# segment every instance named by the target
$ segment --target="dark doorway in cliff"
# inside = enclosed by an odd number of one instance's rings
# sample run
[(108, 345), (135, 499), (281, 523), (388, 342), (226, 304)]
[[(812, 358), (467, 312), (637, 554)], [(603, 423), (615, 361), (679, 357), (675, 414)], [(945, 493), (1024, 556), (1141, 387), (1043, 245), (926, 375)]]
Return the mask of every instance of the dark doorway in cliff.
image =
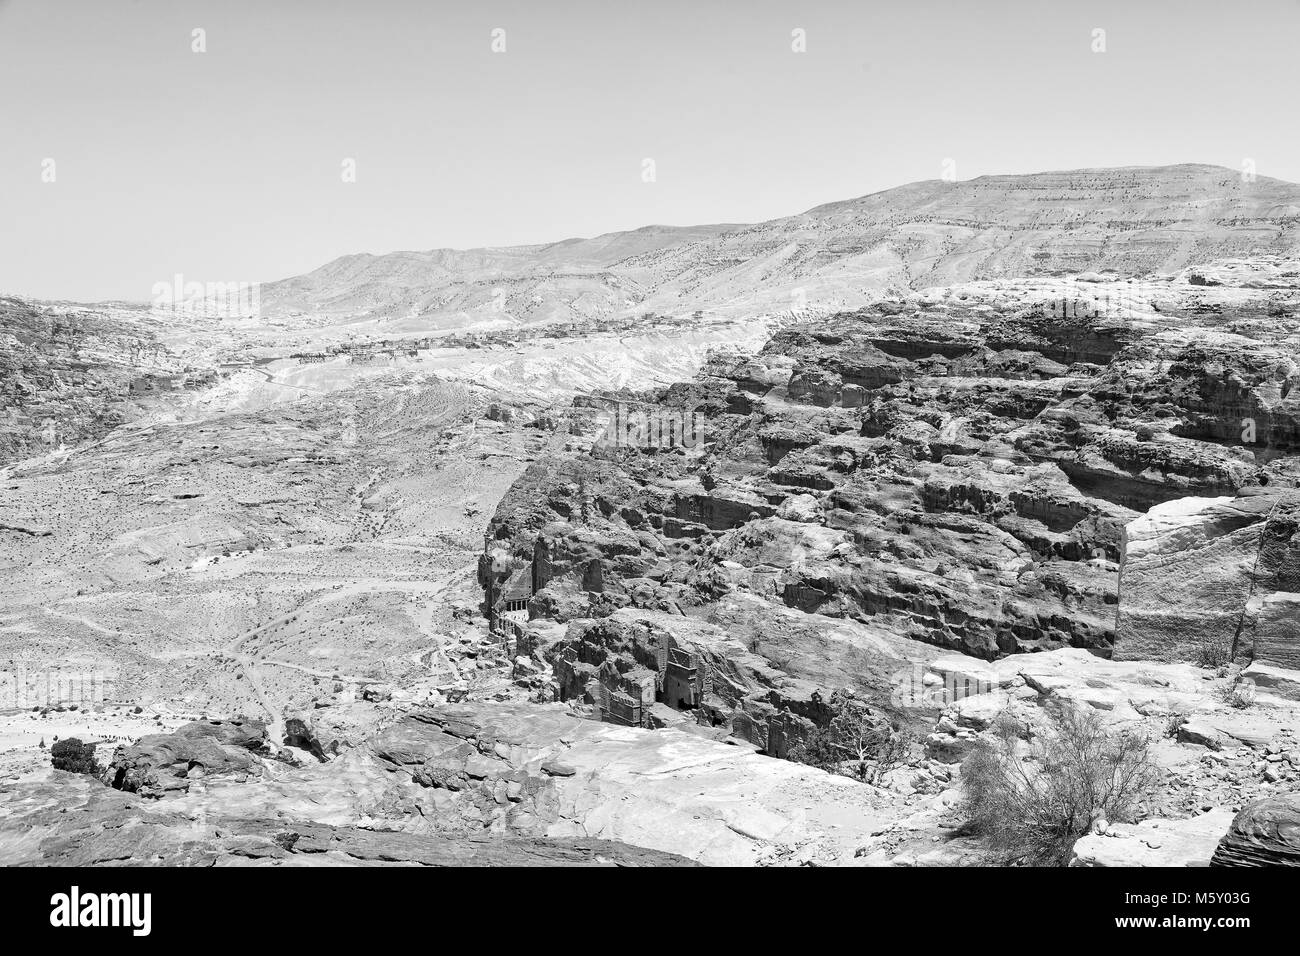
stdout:
[(599, 559), (592, 559), (586, 563), (583, 576), (583, 590), (588, 592), (603, 593), (603, 573)]

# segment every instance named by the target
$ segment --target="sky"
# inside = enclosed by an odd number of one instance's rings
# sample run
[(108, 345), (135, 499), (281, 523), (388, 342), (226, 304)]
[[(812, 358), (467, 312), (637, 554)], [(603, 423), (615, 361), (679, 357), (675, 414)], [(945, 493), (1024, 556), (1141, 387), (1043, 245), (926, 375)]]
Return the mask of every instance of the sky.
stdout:
[(889, 3), (860, 0), (463, 0), (0, 0), (0, 292), (50, 299), (147, 301), (159, 280), (260, 282), (301, 274), (345, 253), (540, 243), (660, 223), (756, 222), (942, 174), (949, 159), (958, 178), (1100, 166), (1254, 162), (1258, 174), (1300, 182), (1300, 0), (1119, 0), (909, 0)]

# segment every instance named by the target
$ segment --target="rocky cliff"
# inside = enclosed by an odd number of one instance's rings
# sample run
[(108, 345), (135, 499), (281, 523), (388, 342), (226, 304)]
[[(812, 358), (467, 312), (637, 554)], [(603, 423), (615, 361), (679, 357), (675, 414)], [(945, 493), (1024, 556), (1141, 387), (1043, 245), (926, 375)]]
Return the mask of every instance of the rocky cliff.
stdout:
[[(961, 286), (784, 328), (756, 356), (718, 355), (693, 382), (646, 395), (609, 397), (611, 432), (587, 451), (559, 453), (537, 464), (497, 510), (489, 534), (525, 573), (533, 618), (562, 620), (605, 615), (627, 605), (699, 616), (739, 593), (802, 611), (863, 621), (898, 636), (986, 657), (1072, 645), (1111, 655), (1118, 637), (1127, 655), (1150, 656), (1164, 639), (1144, 622), (1161, 617), (1143, 603), (1167, 604), (1189, 630), (1238, 629), (1246, 602), (1254, 602), (1241, 642), (1279, 643), (1292, 570), (1288, 495), (1298, 480), (1300, 347), (1294, 333), (1300, 271), (1266, 259), (1252, 273), (1233, 263), (1202, 269), (1219, 284), (1209, 288), (1183, 275), (1148, 284), (1139, 302), (1128, 283), (1103, 277)], [(1187, 511), (1184, 499), (1240, 496), (1217, 544), (1237, 555), (1232, 565), (1169, 540), (1170, 561), (1160, 554), (1163, 515)], [(688, 444), (660, 426), (687, 416), (701, 418), (703, 441)], [(1237, 583), (1200, 589), (1209, 576), (1235, 574)]]
[(1117, 629), (1117, 652), (1130, 659), (1194, 660), (1214, 657), (1264, 662), (1290, 668), (1300, 668), (1300, 474), (1298, 468), (1271, 485), (1250, 487), (1239, 497), (1177, 499), (1155, 507), (1126, 528)]

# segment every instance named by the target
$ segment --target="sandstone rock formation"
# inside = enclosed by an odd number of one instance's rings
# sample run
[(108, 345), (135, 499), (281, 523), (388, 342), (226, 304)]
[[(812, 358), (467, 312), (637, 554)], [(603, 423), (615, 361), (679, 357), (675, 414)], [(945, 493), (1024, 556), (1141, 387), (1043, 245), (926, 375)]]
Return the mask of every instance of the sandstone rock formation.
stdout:
[(1210, 812), (1181, 820), (1150, 819), (1136, 824), (1110, 824), (1104, 833), (1088, 835), (1076, 842), (1071, 866), (1099, 867), (1170, 866), (1196, 867), (1208, 865), (1233, 816), (1230, 811), (1217, 809)]
[(399, 831), (288, 820), (282, 817), (240, 818), (183, 810), (102, 787), (85, 776), (51, 771), (47, 777), (8, 788), (0, 795), (0, 859), (12, 866), (91, 866), (95, 865), (202, 866), (259, 865), (321, 866), (689, 866), (685, 858), (606, 840), (529, 838), (503, 835), (429, 836)]
[(677, 853), (714, 865), (814, 861), (830, 863), (848, 860), (873, 827), (896, 814), (873, 790), (798, 764), (766, 758), (745, 747), (718, 742), (673, 727), (654, 731), (580, 719), (561, 707), (466, 707), (411, 713), (372, 741), (377, 758), (427, 792), (414, 799), (436, 828), (503, 830), (559, 836), (596, 836)]
[(1300, 797), (1293, 792), (1282, 796), (1266, 798), (1252, 803), (1235, 816), (1228, 832), (1223, 836), (1213, 854), (1212, 866), (1300, 866)]
[[(1240, 640), (1242, 659), (1251, 660), (1256, 637), (1289, 662), (1282, 638), (1291, 610), (1288, 492), (1300, 482), (1290, 454), (1300, 449), (1297, 344), (1286, 321), (1300, 288), (1293, 277), (1282, 301), (1224, 285), (1205, 294), (1184, 279), (1161, 282), (1139, 310), (1125, 303), (1122, 282), (1048, 283), (995, 305), (968, 288), (956, 296), (888, 303), (779, 330), (756, 357), (717, 356), (692, 383), (647, 395), (606, 399), (664, 417), (703, 413), (705, 440), (698, 445), (618, 441), (540, 461), (499, 506), (488, 535), (511, 569), (510, 584), (535, 620), (605, 616), (628, 604), (697, 616), (727, 594), (751, 594), (804, 611), (868, 621), (901, 636), (986, 657), (1060, 646), (1115, 649), (1120, 560), (1127, 540), (1127, 605), (1118, 615), (1128, 653), (1146, 657), (1171, 640), (1146, 626), (1147, 600), (1178, 605), (1183, 588), (1198, 586), (1183, 568), (1167, 567), (1179, 586), (1160, 583), (1159, 529), (1145, 530), (1188, 496), (1240, 496), (1237, 511), (1260, 512), (1260, 528), (1219, 540), (1247, 570), (1235, 573), (1213, 554), (1186, 553), (1176, 537), (1167, 546), (1203, 575), (1237, 575), (1235, 584), (1203, 589), (1178, 612)], [(480, 568), (490, 607), (507, 578)], [(1096, 296), (1114, 306), (1079, 308), (1083, 296)], [(1187, 647), (1170, 647), (1168, 659), (1186, 659)], [(1279, 543), (1252, 550), (1250, 535)], [(1212, 302), (1230, 313), (1192, 308)]]
[(115, 789), (156, 798), (173, 791), (186, 792), (194, 781), (226, 776), (242, 779), (261, 772), (254, 755), (268, 752), (266, 726), (261, 722), (237, 718), (230, 720), (207, 720), (186, 724), (171, 734), (145, 736), (133, 745), (118, 747), (101, 778)]
[[(1178, 499), (1152, 508), (1146, 516), (1127, 525), (1117, 628), (1117, 653), (1132, 659), (1195, 660), (1208, 648), (1222, 648), (1222, 658), (1270, 663), (1292, 669), (1300, 667), (1300, 493), (1296, 477), (1286, 473), (1267, 486), (1247, 488), (1240, 497)], [(1278, 487), (1284, 480), (1293, 487)]]

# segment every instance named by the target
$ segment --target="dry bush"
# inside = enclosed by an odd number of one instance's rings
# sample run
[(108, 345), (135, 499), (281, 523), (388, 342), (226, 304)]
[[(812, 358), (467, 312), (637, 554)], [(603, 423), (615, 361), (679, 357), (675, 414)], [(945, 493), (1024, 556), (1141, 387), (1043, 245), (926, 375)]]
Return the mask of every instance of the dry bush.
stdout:
[(1196, 654), (1196, 666), (1208, 669), (1216, 669), (1227, 666), (1232, 660), (1231, 645), (1227, 642), (1219, 640), (1207, 640), (1203, 639), (1198, 646)]
[(1017, 722), (1004, 717), (996, 722), (991, 735), (979, 741), (962, 766), (961, 774), (969, 831), (978, 834), (1004, 863), (1067, 866), (1075, 840), (1087, 833), (1097, 819), (1131, 823), (1138, 804), (1152, 791), (1160, 775), (1150, 756), (1147, 737), (1106, 727), (1096, 713), (1082, 708), (1058, 707), (1050, 711), (1050, 728), (1030, 742), (1027, 755), (1018, 749)]
[(1235, 709), (1244, 709), (1254, 705), (1257, 688), (1252, 680), (1238, 680), (1228, 682), (1214, 688), (1214, 695), (1224, 703)]

